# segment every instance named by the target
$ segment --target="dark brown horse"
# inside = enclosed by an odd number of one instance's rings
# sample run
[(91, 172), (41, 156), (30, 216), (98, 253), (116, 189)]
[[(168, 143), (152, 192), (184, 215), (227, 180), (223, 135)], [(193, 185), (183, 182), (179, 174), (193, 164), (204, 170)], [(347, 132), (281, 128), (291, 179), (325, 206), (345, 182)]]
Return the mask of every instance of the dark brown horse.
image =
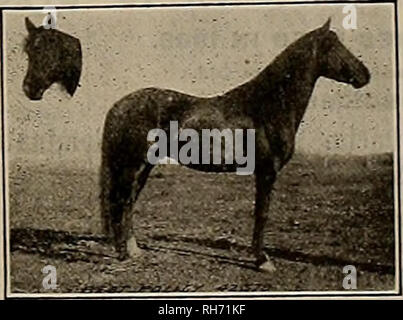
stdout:
[(40, 100), (47, 89), (54, 83), (60, 83), (72, 97), (78, 85), (82, 67), (82, 55), (80, 41), (75, 37), (54, 29), (46, 29), (42, 26), (37, 27), (26, 17), (25, 22), (28, 33), (24, 47), (25, 52), (28, 54), (28, 70), (23, 83), (23, 89), (27, 97), (33, 100)]
[[(200, 132), (202, 128), (251, 128), (255, 129), (256, 189), (255, 220), (253, 239), (253, 247), (257, 267), (264, 271), (274, 271), (274, 266), (264, 252), (263, 233), (268, 216), (271, 191), (278, 173), (290, 159), (294, 151), (295, 137), (302, 118), (307, 107), (316, 82), (322, 76), (360, 88), (369, 83), (370, 75), (368, 69), (340, 42), (336, 34), (329, 30), (330, 19), (323, 26), (308, 33), (290, 45), (268, 66), (253, 79), (222, 95), (208, 98), (193, 96), (166, 89), (148, 88), (131, 93), (120, 100), (109, 110), (105, 120), (102, 149), (101, 186), (102, 215), (106, 234), (113, 236), (120, 258), (133, 257), (140, 253), (132, 232), (132, 208), (145, 184), (153, 166), (147, 160), (148, 143), (147, 134), (152, 128), (160, 128), (169, 132), (169, 121), (178, 121), (180, 128), (192, 128)], [(192, 165), (194, 169), (205, 171), (234, 171), (235, 167)]]

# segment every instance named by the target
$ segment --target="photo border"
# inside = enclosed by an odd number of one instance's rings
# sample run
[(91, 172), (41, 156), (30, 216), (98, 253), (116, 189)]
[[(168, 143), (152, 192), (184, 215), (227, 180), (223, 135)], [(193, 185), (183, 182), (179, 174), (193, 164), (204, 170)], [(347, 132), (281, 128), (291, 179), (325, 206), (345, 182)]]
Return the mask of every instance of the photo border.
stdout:
[(3, 218), (2, 228), (3, 234), (2, 240), (3, 262), (0, 268), (3, 272), (4, 283), (0, 290), (3, 289), (4, 299), (75, 299), (80, 298), (113, 299), (202, 299), (208, 298), (231, 299), (276, 299), (281, 298), (290, 299), (313, 298), (323, 299), (346, 298), (354, 299), (394, 298), (402, 297), (402, 266), (401, 201), (402, 194), (401, 185), (401, 170), (402, 160), (400, 156), (400, 85), (399, 54), (399, 33), (398, 0), (376, 1), (316, 1), (286, 1), (260, 2), (246, 1), (212, 2), (208, 1), (204, 2), (138, 3), (122, 4), (52, 5), (58, 10), (105, 9), (163, 8), (176, 8), (191, 7), (195, 8), (206, 7), (249, 6), (313, 5), (356, 4), (394, 4), (394, 26), (395, 64), (396, 108), (395, 112), (396, 122), (395, 132), (394, 169), (395, 243), (395, 290), (385, 291), (301, 291), (247, 292), (243, 291), (235, 292), (183, 292), (145, 293), (141, 292), (133, 293), (36, 293), (25, 294), (12, 293), (9, 274), (10, 270), (9, 261), (10, 248), (9, 243), (8, 206), (7, 189), (5, 137), (6, 133), (5, 126), (5, 91), (4, 42), (5, 32), (3, 15), (4, 11), (42, 11), (45, 5), (0, 5), (0, 32), (1, 42), (0, 46), (1, 72), (1, 147), (2, 151), (1, 162), (2, 167), (0, 176), (2, 180), (1, 191)]

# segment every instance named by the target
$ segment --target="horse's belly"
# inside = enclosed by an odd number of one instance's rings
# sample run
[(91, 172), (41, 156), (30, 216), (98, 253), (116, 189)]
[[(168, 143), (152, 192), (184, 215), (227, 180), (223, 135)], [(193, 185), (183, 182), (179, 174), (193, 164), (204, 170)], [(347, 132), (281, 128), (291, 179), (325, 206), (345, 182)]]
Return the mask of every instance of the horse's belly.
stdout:
[(239, 168), (247, 167), (247, 169), (252, 168), (252, 173), (254, 168), (255, 160), (255, 139), (254, 130), (246, 130), (238, 129), (232, 130), (228, 128), (224, 129), (213, 128), (215, 129), (187, 127), (178, 129), (171, 128), (169, 136), (168, 156), (183, 165), (200, 171), (209, 172), (232, 172), (239, 171)]
[(250, 146), (246, 148), (247, 144), (243, 144), (243, 148), (239, 144), (235, 144), (231, 139), (225, 142), (212, 139), (211, 144), (204, 144), (201, 138), (197, 142), (190, 140), (183, 142), (171, 144), (170, 143), (168, 157), (169, 157), (175, 160), (180, 164), (199, 171), (208, 172), (247, 172), (241, 174), (252, 174), (255, 166), (255, 154), (254, 145)]
[(232, 173), (237, 171), (237, 164), (181, 164), (189, 168), (199, 171), (203, 172), (222, 173)]

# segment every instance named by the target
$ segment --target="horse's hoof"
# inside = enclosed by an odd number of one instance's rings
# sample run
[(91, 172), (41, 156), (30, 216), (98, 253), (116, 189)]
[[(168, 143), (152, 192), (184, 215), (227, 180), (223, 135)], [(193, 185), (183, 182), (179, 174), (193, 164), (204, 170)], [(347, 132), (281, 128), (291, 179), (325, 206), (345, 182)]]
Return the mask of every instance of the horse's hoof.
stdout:
[(142, 255), (142, 251), (138, 246), (134, 236), (127, 241), (127, 251), (130, 258), (137, 258)]
[(276, 269), (273, 263), (269, 260), (259, 265), (258, 268), (259, 271), (268, 273), (272, 273), (276, 271)]

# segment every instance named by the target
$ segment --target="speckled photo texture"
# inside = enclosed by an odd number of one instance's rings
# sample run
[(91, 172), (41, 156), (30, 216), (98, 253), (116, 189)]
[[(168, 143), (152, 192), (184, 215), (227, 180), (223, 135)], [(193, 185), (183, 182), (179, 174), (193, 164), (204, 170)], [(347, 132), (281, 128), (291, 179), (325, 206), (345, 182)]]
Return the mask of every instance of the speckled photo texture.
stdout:
[[(40, 10), (3, 11), (3, 54), (7, 223), (9, 240), (9, 292), (13, 294), (106, 293), (142, 294), (178, 293), (279, 294), (292, 294), (296, 292), (339, 292), (396, 291), (396, 251), (397, 191), (397, 127), (395, 21), (394, 4), (356, 4), (357, 29), (345, 29), (343, 4), (251, 5), (150, 7), (57, 10), (57, 29), (80, 40), (82, 54), (82, 69), (77, 88), (72, 97), (60, 84), (55, 83), (43, 93), (41, 100), (30, 100), (22, 88), (28, 68), (28, 56), (24, 49), (28, 33), (25, 21), (26, 16), (37, 28), (46, 15)], [(113, 242), (109, 242), (103, 231), (101, 218), (100, 181), (102, 139), (106, 115), (115, 103), (130, 93), (149, 87), (173, 90), (196, 97), (221, 96), (253, 79), (262, 72), (292, 43), (306, 34), (324, 25), (331, 17), (330, 28), (342, 44), (369, 70), (370, 82), (359, 88), (323, 77), (318, 78), (295, 137), (295, 149), (291, 158), (278, 173), (272, 191), (267, 219), (263, 232), (264, 251), (276, 267), (275, 272), (263, 272), (257, 268), (252, 242), (255, 220), (255, 175), (203, 172), (172, 164), (155, 166), (132, 210), (133, 231), (142, 254), (135, 258), (120, 259)], [(356, 269), (356, 290), (345, 289), (343, 268), (349, 264)], [(57, 288), (45, 288), (43, 267), (54, 266), (57, 273)], [(302, 68), (310, 62), (305, 61), (296, 68)]]

